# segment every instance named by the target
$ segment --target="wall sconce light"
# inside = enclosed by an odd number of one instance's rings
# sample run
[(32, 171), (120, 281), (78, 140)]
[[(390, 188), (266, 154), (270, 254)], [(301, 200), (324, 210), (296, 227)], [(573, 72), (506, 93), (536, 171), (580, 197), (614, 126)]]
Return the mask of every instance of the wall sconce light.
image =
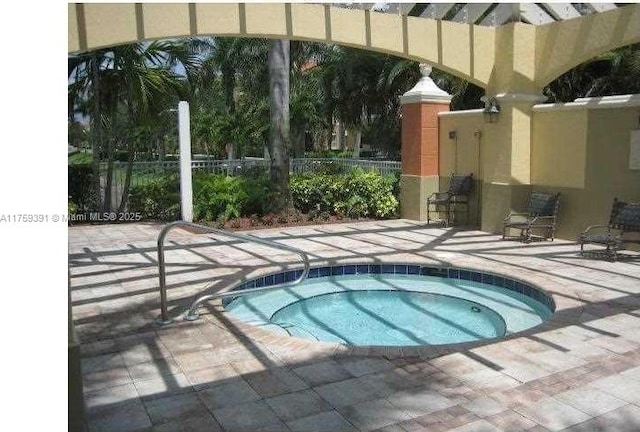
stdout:
[(488, 97), (485, 102), (485, 107), (483, 112), (485, 123), (497, 123), (500, 112), (500, 106), (497, 101), (495, 97)]

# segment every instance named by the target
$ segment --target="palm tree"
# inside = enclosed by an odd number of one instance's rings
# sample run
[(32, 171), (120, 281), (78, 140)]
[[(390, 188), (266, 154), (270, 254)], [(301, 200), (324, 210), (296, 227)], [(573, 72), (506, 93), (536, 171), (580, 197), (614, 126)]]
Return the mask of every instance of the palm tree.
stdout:
[[(194, 81), (195, 107), (195, 118), (202, 117), (203, 123), (208, 124), (210, 138), (222, 139), (229, 158), (235, 157), (239, 150), (238, 146), (245, 142), (244, 135), (231, 130), (226, 125), (240, 124), (247, 119), (247, 112), (237, 112), (242, 96), (250, 93), (252, 102), (266, 99), (268, 94), (266, 61), (268, 48), (265, 40), (237, 38), (215, 38), (200, 42), (200, 50), (203, 55), (202, 65)], [(255, 113), (255, 106), (249, 105), (251, 111)], [(218, 126), (212, 125), (217, 122)]]
[(289, 115), (289, 85), (290, 63), (290, 42), (286, 40), (273, 40), (270, 44), (268, 56), (269, 84), (270, 125), (269, 144), (270, 166), (270, 179), (276, 193), (274, 198), (273, 209), (277, 211), (290, 207), (289, 172), (289, 158), (290, 138)]
[[(102, 158), (106, 156), (107, 166), (104, 199), (104, 211), (111, 211), (111, 192), (114, 173), (113, 168), (117, 148), (126, 152), (128, 164), (119, 208), (124, 209), (131, 177), (132, 166), (136, 152), (135, 137), (140, 136), (139, 132), (141, 125), (152, 123), (159, 113), (167, 108), (169, 101), (174, 102), (177, 96), (185, 97), (188, 93), (186, 82), (172, 68), (178, 62), (188, 71), (197, 66), (199, 60), (186, 42), (168, 41), (156, 41), (149, 43), (139, 43), (98, 50), (69, 58), (69, 99), (72, 106), (82, 101), (88, 101), (91, 107), (90, 114), (95, 178), (99, 181), (99, 169)], [(99, 183), (95, 186), (99, 194), (100, 187)]]
[[(400, 96), (410, 89), (420, 78), (419, 68), (417, 62), (386, 55), (349, 48), (336, 47), (327, 58), (326, 69), (327, 88), (331, 89), (332, 105), (330, 110), (338, 119), (349, 127), (351, 134), (356, 136), (355, 146), (359, 145), (361, 135), (365, 133), (376, 147), (389, 153), (396, 153), (400, 146)], [(440, 71), (434, 71), (432, 77), (439, 86), (453, 95), (452, 109), (463, 109), (478, 108), (482, 106), (480, 98), (484, 92), (481, 88)]]

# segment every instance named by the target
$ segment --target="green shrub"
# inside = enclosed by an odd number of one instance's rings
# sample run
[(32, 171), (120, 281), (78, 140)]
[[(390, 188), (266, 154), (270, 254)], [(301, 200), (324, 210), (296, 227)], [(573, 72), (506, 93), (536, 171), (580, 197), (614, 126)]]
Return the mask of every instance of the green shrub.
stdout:
[(242, 216), (261, 215), (272, 211), (273, 195), (269, 187), (270, 182), (266, 171), (262, 168), (252, 168), (241, 176), (243, 183), (244, 190), (247, 195), (247, 200), (242, 211)]
[(223, 223), (229, 219), (257, 214), (262, 215), (268, 211), (271, 203), (268, 181), (266, 175), (229, 177), (222, 175), (201, 173), (194, 176), (194, 218), (198, 220), (215, 221)]
[(143, 219), (149, 219), (170, 221), (179, 219), (180, 215), (180, 206), (179, 179), (177, 175), (173, 174), (151, 178), (147, 183), (132, 187), (129, 194), (128, 205), (128, 210), (132, 212), (140, 212)]
[(71, 197), (69, 197), (68, 202), (68, 215), (74, 215), (78, 213), (78, 207), (71, 199)]
[(72, 165), (68, 165), (68, 192), (69, 200), (76, 204), (76, 212), (83, 212), (96, 211), (99, 206), (99, 197), (94, 187), (94, 182), (95, 176), (91, 164), (76, 164)]
[(395, 217), (398, 211), (397, 188), (397, 176), (391, 175), (381, 175), (374, 171), (365, 171), (360, 168), (355, 168), (347, 174), (338, 175), (318, 174), (299, 174), (291, 177), (291, 189), (294, 206), (305, 213), (314, 213), (327, 212), (343, 217), (359, 218), (364, 217), (387, 218)]
[(241, 216), (249, 197), (244, 188), (243, 179), (239, 177), (229, 177), (222, 175), (198, 174), (194, 179), (194, 219), (210, 221), (217, 220), (223, 222), (231, 218), (236, 218)]
[(344, 165), (336, 161), (329, 160), (318, 162), (314, 167), (314, 173), (318, 174), (331, 175), (345, 174), (349, 171)]
[(305, 158), (349, 158), (353, 157), (353, 150), (315, 150), (313, 151), (306, 151), (304, 155)]
[(91, 165), (93, 159), (92, 154), (87, 152), (78, 151), (68, 155), (68, 165)]
[[(193, 177), (193, 195), (194, 219), (202, 221), (215, 221), (220, 225), (230, 219), (254, 214), (261, 215), (268, 211), (271, 202), (268, 187), (268, 181), (265, 175), (230, 177), (224, 175), (196, 172)], [(180, 212), (179, 178), (177, 174), (158, 176), (149, 176), (145, 183), (131, 188), (128, 204), (128, 209), (133, 212), (140, 212), (143, 218), (161, 220), (175, 220), (179, 218)]]

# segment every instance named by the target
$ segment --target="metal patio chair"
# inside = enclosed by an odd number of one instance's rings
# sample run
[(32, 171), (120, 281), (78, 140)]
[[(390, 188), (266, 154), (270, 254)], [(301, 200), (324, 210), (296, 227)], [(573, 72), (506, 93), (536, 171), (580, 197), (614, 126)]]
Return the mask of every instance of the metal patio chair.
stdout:
[(618, 259), (618, 251), (626, 248), (628, 244), (635, 243), (640, 245), (640, 203), (629, 203), (614, 198), (608, 225), (593, 225), (584, 230), (578, 239), (580, 246), (580, 252), (583, 257), (585, 253), (584, 246), (587, 244), (593, 244), (605, 247), (604, 254), (610, 260), (614, 261)]
[(467, 214), (467, 220), (468, 222), (469, 202), (469, 195), (472, 185), (473, 174), (465, 175), (456, 175), (452, 173), (450, 178), (449, 189), (445, 192), (436, 192), (430, 195), (427, 199), (427, 223), (429, 223), (431, 218), (431, 206), (433, 206), (433, 211), (437, 212), (439, 206), (445, 208), (446, 217), (443, 221), (446, 226), (450, 225), (455, 218), (456, 207), (464, 206)]
[(503, 239), (507, 239), (507, 229), (515, 229), (520, 231), (518, 238), (526, 244), (534, 239), (549, 239), (554, 240), (556, 219), (559, 208), (559, 193), (552, 194), (536, 192), (532, 192), (525, 212), (512, 212), (504, 219), (503, 228)]

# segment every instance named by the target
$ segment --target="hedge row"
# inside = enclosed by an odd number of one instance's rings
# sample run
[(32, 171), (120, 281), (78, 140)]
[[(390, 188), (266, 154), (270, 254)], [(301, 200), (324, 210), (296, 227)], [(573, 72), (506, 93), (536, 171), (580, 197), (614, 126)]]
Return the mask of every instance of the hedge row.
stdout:
[[(398, 177), (393, 175), (385, 175), (356, 168), (346, 174), (297, 174), (291, 176), (290, 183), (293, 204), (296, 209), (304, 213), (318, 213), (323, 212), (343, 217), (358, 218), (362, 217), (381, 218), (389, 218), (396, 217), (398, 210)], [(235, 218), (255, 215), (262, 216), (272, 211), (271, 204), (273, 196), (269, 189), (269, 181), (266, 175), (258, 173), (233, 177), (222, 175), (202, 173), (196, 173), (193, 178), (194, 200), (194, 219), (201, 221), (224, 221)], [(140, 212), (145, 219), (177, 220), (180, 214), (179, 193), (179, 179), (174, 175), (160, 177), (140, 186), (132, 187), (128, 203), (129, 211)]]

